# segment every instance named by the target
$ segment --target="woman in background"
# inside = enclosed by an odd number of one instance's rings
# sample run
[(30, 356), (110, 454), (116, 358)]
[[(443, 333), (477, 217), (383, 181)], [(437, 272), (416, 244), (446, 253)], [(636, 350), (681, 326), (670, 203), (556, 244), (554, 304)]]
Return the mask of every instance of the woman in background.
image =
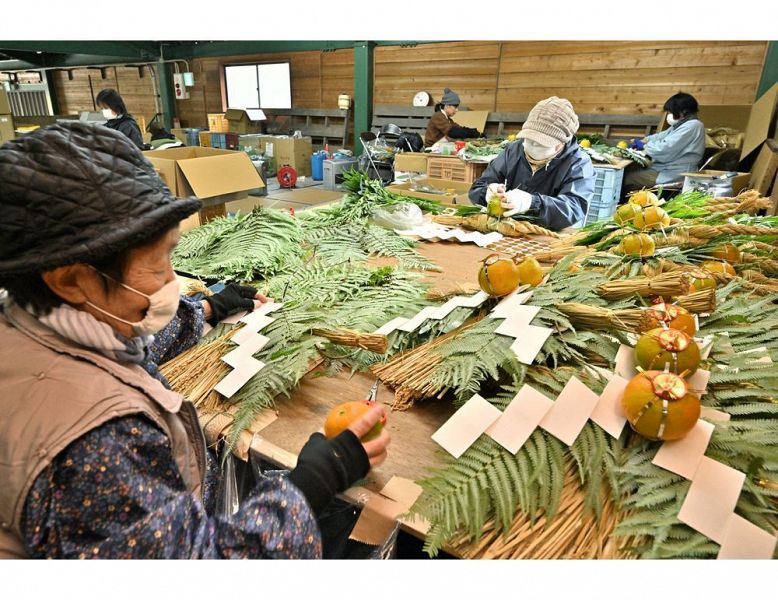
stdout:
[(144, 144), (139, 126), (132, 115), (128, 113), (126, 106), (122, 98), (116, 90), (112, 89), (104, 89), (96, 96), (96, 102), (107, 121), (105, 125), (110, 128), (119, 131), (129, 138), (139, 149), (144, 150)]

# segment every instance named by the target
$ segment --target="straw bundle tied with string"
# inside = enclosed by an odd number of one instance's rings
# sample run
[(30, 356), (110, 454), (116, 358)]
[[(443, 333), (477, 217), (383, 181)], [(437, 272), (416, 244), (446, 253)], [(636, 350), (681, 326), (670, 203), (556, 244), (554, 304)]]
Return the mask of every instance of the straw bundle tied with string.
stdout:
[(710, 314), (716, 309), (716, 300), (715, 289), (711, 288), (707, 288), (687, 295), (678, 296), (673, 303), (691, 312), (698, 314)]
[(640, 308), (630, 309), (611, 310), (579, 303), (560, 303), (555, 308), (566, 315), (574, 325), (592, 330), (622, 330), (637, 333), (658, 326), (658, 321), (651, 312)]
[(432, 218), (435, 223), (448, 226), (459, 226), (485, 233), (496, 231), (506, 236), (513, 237), (525, 237), (529, 235), (542, 235), (557, 238), (561, 236), (557, 233), (525, 221), (516, 221), (512, 219), (498, 219), (482, 213), (463, 217), (448, 215), (434, 215)]
[(669, 297), (687, 294), (690, 286), (689, 275), (684, 272), (662, 273), (655, 277), (639, 277), (617, 281), (612, 281), (601, 284), (596, 288), (596, 292), (604, 299), (613, 300), (624, 299), (636, 294), (645, 297), (657, 296), (662, 297)]
[(396, 354), (388, 362), (371, 367), (371, 372), (384, 383), (395, 389), (395, 397), (392, 410), (407, 410), (418, 400), (435, 396), (441, 397), (447, 389), (431, 381), (435, 369), (442, 359), (434, 350), (465, 330), (476, 324), (481, 318), (477, 317), (469, 320), (459, 327), (426, 343), (419, 345), (412, 349)]
[(368, 350), (380, 354), (384, 354), (388, 348), (388, 340), (387, 336), (381, 334), (365, 333), (349, 329), (342, 328), (340, 329), (313, 329), (312, 334), (318, 336), (323, 337), (335, 344)]

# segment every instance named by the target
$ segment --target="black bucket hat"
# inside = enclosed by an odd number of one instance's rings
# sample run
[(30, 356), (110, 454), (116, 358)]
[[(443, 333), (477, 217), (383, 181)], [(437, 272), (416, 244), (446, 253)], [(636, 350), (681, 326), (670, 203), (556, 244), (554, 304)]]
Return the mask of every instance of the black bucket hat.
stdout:
[(79, 122), (67, 122), (44, 127), (0, 147), (0, 281), (3, 277), (40, 272), (73, 263), (100, 261), (152, 238), (200, 209), (202, 203), (196, 198), (176, 199), (164, 184), (151, 164), (131, 141), (121, 133), (103, 126)]

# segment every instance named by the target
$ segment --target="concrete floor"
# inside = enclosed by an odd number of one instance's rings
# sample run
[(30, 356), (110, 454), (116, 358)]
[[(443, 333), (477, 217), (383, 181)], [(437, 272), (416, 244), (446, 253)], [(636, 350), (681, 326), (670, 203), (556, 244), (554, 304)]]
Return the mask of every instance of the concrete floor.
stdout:
[(309, 179), (300, 183), (304, 185), (291, 189), (281, 189), (276, 179), (272, 178), (268, 180), (268, 196), (249, 196), (248, 198), (227, 203), (226, 208), (228, 213), (240, 212), (245, 214), (258, 206), (270, 207), (280, 209), (294, 209), (294, 211), (304, 210), (319, 205), (337, 201), (342, 197), (342, 193), (325, 190), (320, 182), (315, 182)]

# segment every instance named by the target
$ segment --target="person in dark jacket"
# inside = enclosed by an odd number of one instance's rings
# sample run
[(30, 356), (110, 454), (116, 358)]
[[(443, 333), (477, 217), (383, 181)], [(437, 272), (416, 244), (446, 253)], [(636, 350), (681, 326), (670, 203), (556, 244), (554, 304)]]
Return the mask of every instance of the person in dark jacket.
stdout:
[(521, 214), (534, 217), (539, 225), (557, 231), (582, 222), (594, 193), (595, 174), (589, 156), (579, 147), (574, 135), (578, 129), (578, 119), (569, 100), (552, 97), (536, 103), (518, 135), (518, 140), (508, 145), (503, 153), (491, 162), (485, 172), (471, 187), (469, 197), (473, 204), (487, 205), (487, 191), (500, 198), (506, 216)]
[[(208, 312), (217, 319), (241, 304), (254, 304), (249, 290), (236, 290), (207, 306), (193, 300), (183, 306), (169, 257), (178, 239), (178, 223), (202, 206), (196, 198), (175, 199), (139, 150), (121, 133), (88, 123), (74, 122), (50, 125), (0, 147), (0, 208), (7, 217), (0, 221), (0, 285), (8, 294), (0, 306), (0, 415), (0, 558), (318, 558), (323, 554), (317, 519), (336, 496), (386, 458), (388, 433), (363, 444), (360, 440), (384, 415), (377, 405), (333, 440), (315, 433), (301, 450), (296, 467), (287, 475), (268, 475), (259, 482), (234, 515), (213, 515), (217, 466), (210, 457), (192, 405), (175, 392), (149, 363), (156, 363), (196, 343)], [(152, 336), (164, 330), (170, 335), (152, 350)]]
[(97, 94), (96, 103), (101, 110), (107, 121), (105, 125), (110, 128), (119, 131), (129, 138), (139, 149), (144, 150), (144, 144), (139, 126), (132, 115), (128, 113), (126, 106), (122, 98), (116, 90), (112, 89), (104, 89)]
[(435, 111), (428, 124), (426, 129), (424, 142), (426, 146), (431, 146), (437, 142), (448, 136), (452, 128), (462, 128), (451, 118), (457, 113), (460, 102), (459, 96), (449, 88), (445, 88), (441, 101), (435, 107)]

